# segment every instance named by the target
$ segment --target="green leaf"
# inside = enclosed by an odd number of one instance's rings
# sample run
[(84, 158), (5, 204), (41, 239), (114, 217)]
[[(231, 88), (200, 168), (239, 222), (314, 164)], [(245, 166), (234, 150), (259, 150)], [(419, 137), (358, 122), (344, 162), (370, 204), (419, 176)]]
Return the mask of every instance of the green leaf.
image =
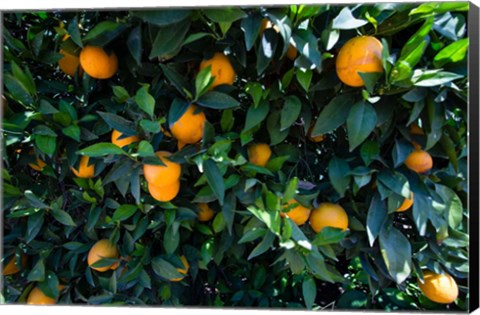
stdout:
[(369, 166), (378, 156), (379, 158), (380, 148), (378, 142), (367, 140), (362, 145), (360, 149), (360, 155), (366, 166)]
[(177, 230), (176, 233), (174, 229), (172, 226), (168, 226), (165, 231), (163, 235), (163, 243), (165, 250), (167, 254), (173, 254), (178, 247), (180, 239), (180, 234)]
[(289, 201), (294, 198), (298, 185), (298, 179), (299, 178), (295, 177), (288, 182), (287, 186), (283, 195), (283, 199), (282, 200), (284, 203)]
[(192, 11), (188, 9), (170, 9), (156, 10), (146, 9), (148, 10), (136, 11), (132, 11), (133, 15), (141, 19), (145, 22), (160, 26), (165, 26), (177, 23), (187, 18), (191, 15)]
[(47, 296), (51, 298), (56, 299), (58, 298), (59, 290), (58, 285), (59, 287), (59, 282), (58, 278), (55, 274), (54, 272), (49, 270), (46, 273), (45, 281), (41, 282), (38, 283), (38, 286), (41, 291)]
[(177, 90), (185, 97), (191, 97), (190, 86), (190, 85), (187, 80), (180, 75), (173, 67), (167, 66), (163, 64), (159, 64), (163, 72), (166, 77)]
[(156, 134), (156, 133), (160, 132), (161, 129), (159, 128), (161, 127), (159, 122), (158, 121), (154, 121), (143, 119), (142, 119), (139, 124), (144, 131), (150, 133)]
[(330, 102), (322, 111), (317, 119), (312, 131), (312, 137), (325, 134), (336, 129), (346, 121), (348, 115), (354, 99), (351, 95), (342, 94), (333, 98)]
[(385, 228), (380, 232), (379, 239), (381, 253), (388, 271), (390, 275), (397, 284), (401, 284), (410, 276), (411, 270), (411, 245), (408, 239), (398, 230), (392, 227), (388, 228)]
[(429, 70), (425, 71), (417, 70), (419, 71), (415, 71), (412, 80), (415, 86), (426, 87), (431, 87), (440, 85), (459, 79), (465, 77), (462, 75), (445, 71), (440, 71), (436, 70), (430, 71)]
[(252, 98), (254, 102), (254, 108), (257, 108), (261, 101), (264, 93), (263, 88), (261, 84), (257, 82), (248, 82), (245, 87), (245, 92), (252, 96)]
[(310, 69), (306, 69), (302, 70), (303, 69), (298, 69), (297, 73), (296, 71), (296, 76), (297, 80), (305, 91), (308, 92), (313, 75), (313, 73)]
[(196, 93), (195, 98), (197, 99), (208, 91), (209, 88), (214, 81), (215, 80), (211, 75), (211, 66), (209, 65), (198, 73), (195, 80)]
[(239, 102), (227, 94), (220, 92), (214, 91), (210, 91), (200, 97), (197, 101), (198, 104), (204, 107), (215, 109), (224, 109), (233, 108), (239, 106), (240, 104)]
[(332, 24), (332, 28), (335, 29), (342, 29), (346, 30), (351, 29), (356, 29), (367, 24), (369, 22), (368, 21), (360, 19), (355, 18), (352, 14), (350, 9), (348, 7), (344, 7), (337, 16), (333, 19)]
[(81, 150), (77, 151), (77, 154), (84, 155), (91, 157), (98, 157), (113, 154), (122, 155), (126, 154), (124, 150), (123, 150), (117, 146), (111, 143), (105, 143), (107, 142), (103, 143), (97, 143), (90, 146)]
[(445, 64), (458, 62), (464, 60), (468, 50), (469, 44), (469, 38), (465, 38), (454, 42), (444, 48), (436, 54), (433, 60), (433, 65), (437, 68), (443, 67)]
[(188, 31), (189, 31), (191, 22), (188, 18), (178, 23), (162, 27), (158, 32), (152, 45), (152, 49), (149, 55), (149, 58), (152, 59), (156, 57), (164, 58), (178, 50), (181, 46)]
[(33, 282), (33, 281), (37, 281), (41, 282), (45, 280), (45, 267), (43, 259), (39, 259), (27, 276), (27, 280)]
[(104, 121), (112, 128), (117, 130), (126, 136), (129, 136), (136, 135), (135, 125), (130, 121), (120, 116), (106, 112), (97, 111), (97, 112)]
[(344, 196), (345, 192), (348, 188), (350, 183), (351, 176), (347, 175), (350, 171), (350, 167), (346, 161), (335, 156), (329, 161), (328, 167), (328, 175), (331, 183), (334, 188), (339, 194), (342, 198)]
[(362, 79), (368, 92), (370, 93), (374, 93), (374, 89), (377, 82), (383, 74), (384, 73), (378, 72), (358, 72), (359, 75)]
[(463, 206), (461, 200), (455, 192), (455, 191), (446, 186), (442, 185), (436, 185), (436, 192), (441, 196), (445, 203), (445, 208), (448, 215), (448, 225), (453, 229), (457, 229), (461, 225), (463, 218)]
[(248, 243), (253, 241), (263, 236), (267, 233), (267, 229), (263, 228), (254, 228), (245, 232), (242, 236), (238, 242), (239, 244)]
[(12, 95), (13, 98), (20, 103), (26, 106), (28, 106), (32, 105), (33, 101), (33, 99), (26, 87), (16, 78), (12, 75), (7, 73), (3, 75), (3, 79), (4, 83), (8, 90)]
[(113, 214), (112, 219), (114, 221), (123, 221), (135, 214), (138, 208), (134, 205), (124, 204), (117, 208)]
[(280, 126), (280, 131), (283, 131), (289, 128), (298, 118), (300, 114), (302, 106), (300, 99), (297, 97), (292, 95), (286, 97), (281, 113)]
[(153, 118), (155, 106), (155, 100), (152, 95), (149, 94), (149, 89), (150, 85), (149, 84), (145, 84), (138, 90), (135, 96), (135, 101), (140, 108), (145, 112), (152, 118)]
[(260, 75), (265, 72), (265, 71), (272, 60), (274, 56), (278, 42), (278, 37), (276, 33), (273, 29), (269, 28), (264, 31), (264, 32), (261, 38), (261, 41), (257, 48), (257, 59), (256, 66), (257, 74)]
[(80, 142), (80, 137), (81, 133), (80, 128), (78, 125), (72, 125), (62, 129), (62, 132), (67, 136), (78, 142)]
[(219, 203), (223, 206), (224, 202), (225, 190), (224, 181), (221, 173), (216, 163), (213, 160), (209, 159), (204, 161), (203, 165), (208, 184), (211, 188), (215, 195), (218, 199)]
[(371, 104), (364, 102), (359, 102), (352, 107), (350, 111), (347, 119), (347, 123), (349, 146), (350, 151), (352, 151), (366, 139), (374, 129), (376, 125), (377, 121), (377, 116), (375, 110)]
[(140, 24), (130, 31), (127, 41), (127, 44), (129, 51), (133, 58), (139, 66), (141, 65), (142, 47), (142, 32)]
[(261, 24), (261, 20), (262, 20), (261, 16), (257, 14), (249, 14), (246, 18), (242, 19), (240, 27), (244, 33), (245, 41), (245, 46), (247, 51), (250, 51), (254, 44), (258, 36)]
[(221, 128), (224, 133), (228, 132), (233, 128), (235, 120), (232, 109), (222, 110), (222, 115), (220, 125), (221, 123)]
[(379, 194), (375, 193), (370, 203), (367, 215), (366, 223), (367, 233), (369, 241), (370, 246), (373, 247), (374, 243), (380, 232), (383, 226), (385, 225), (388, 215), (387, 209), (384, 201), (381, 200)]
[(94, 28), (88, 32), (88, 34), (83, 38), (83, 42), (87, 43), (94, 46), (105, 46), (119, 36), (127, 27), (127, 25), (123, 23), (119, 23), (111, 21), (103, 21), (97, 24), (96, 24)]
[(153, 271), (159, 276), (164, 278), (167, 279), (180, 278), (184, 277), (184, 275), (178, 272), (174, 266), (170, 263), (163, 259), (159, 257), (156, 257), (152, 259), (151, 263)]
[(247, 17), (247, 14), (240, 9), (235, 7), (224, 7), (226, 8), (214, 9), (204, 9), (202, 10), (205, 15), (214, 22), (220, 23), (224, 23), (229, 22), (231, 23), (243, 18)]
[(267, 233), (262, 240), (251, 252), (247, 258), (247, 260), (251, 260), (251, 259), (260, 255), (264, 253), (273, 245), (273, 241), (275, 240), (275, 234), (271, 233), (272, 232), (267, 232)]
[(271, 112), (267, 119), (267, 130), (270, 137), (270, 144), (271, 146), (276, 145), (280, 143), (285, 140), (289, 133), (289, 129), (283, 130), (281, 130), (280, 122), (281, 120), (281, 112), (277, 110)]
[(318, 246), (322, 246), (332, 244), (336, 244), (338, 243), (345, 238), (347, 232), (341, 229), (329, 227), (328, 226), (324, 228), (321, 231), (315, 235), (315, 238), (312, 243)]
[(168, 119), (169, 127), (171, 128), (175, 123), (177, 121), (182, 117), (189, 107), (190, 103), (186, 101), (179, 98), (175, 98), (172, 103), (170, 107), (168, 115)]
[(268, 114), (270, 109), (270, 105), (268, 101), (264, 100), (262, 100), (259, 105), (258, 107), (252, 106), (252, 105), (248, 108), (246, 117), (245, 122), (245, 126), (242, 132), (245, 132), (257, 126), (258, 125), (263, 121), (264, 121)]
[(231, 190), (225, 197), (225, 202), (223, 206), (222, 207), (222, 213), (230, 236), (231, 234), (232, 236), (232, 229), (234, 221), (235, 212), (236, 206), (236, 199), (235, 195)]
[(307, 309), (312, 309), (314, 303), (316, 298), (317, 290), (316, 284), (314, 279), (310, 277), (306, 278), (305, 278), (302, 284), (302, 289), (303, 297)]
[(52, 157), (56, 149), (56, 137), (39, 135), (35, 136), (35, 141), (36, 145), (42, 152), (46, 154), (50, 157)]
[(400, 173), (386, 169), (381, 171), (377, 175), (377, 180), (378, 180), (392, 191), (399, 195), (403, 196), (405, 198), (410, 198), (410, 186), (407, 178)]
[(69, 226), (77, 226), (70, 215), (66, 212), (60, 209), (58, 209), (52, 208), (52, 210), (51, 212), (53, 216), (56, 220), (64, 225)]
[(369, 296), (362, 291), (356, 290), (347, 291), (342, 294), (338, 299), (336, 304), (338, 308), (343, 309), (368, 309), (369, 305)]
[(73, 41), (74, 43), (83, 48), (83, 45), (79, 28), (78, 26), (79, 24), (77, 15), (74, 15), (76, 16), (72, 19), (70, 21), (67, 28), (68, 33)]

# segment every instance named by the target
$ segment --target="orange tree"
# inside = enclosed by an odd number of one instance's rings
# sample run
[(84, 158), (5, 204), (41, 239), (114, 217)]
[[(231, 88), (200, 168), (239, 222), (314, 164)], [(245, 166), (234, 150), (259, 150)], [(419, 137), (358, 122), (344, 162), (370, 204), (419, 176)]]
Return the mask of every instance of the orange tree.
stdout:
[(23, 12), (6, 13), (4, 21), (3, 126), (3, 302), (17, 303), (193, 305), (310, 308), (438, 309), (466, 309), (468, 300), (467, 166), (467, 3), (443, 3), (334, 6), (326, 5), (255, 8), (211, 8), (137, 11)]

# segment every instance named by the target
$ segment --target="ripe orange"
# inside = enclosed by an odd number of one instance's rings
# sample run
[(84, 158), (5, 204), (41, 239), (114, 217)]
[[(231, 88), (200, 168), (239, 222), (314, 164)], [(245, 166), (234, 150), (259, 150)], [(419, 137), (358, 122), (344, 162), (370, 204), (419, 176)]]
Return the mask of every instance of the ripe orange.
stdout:
[(323, 228), (328, 226), (345, 230), (348, 228), (348, 222), (349, 222), (347, 214), (343, 208), (340, 205), (331, 203), (322, 203), (315, 209), (311, 212), (310, 219), (310, 224), (312, 228), (316, 233), (320, 232)]
[(414, 195), (411, 191), (410, 198), (405, 198), (404, 201), (401, 205), (396, 211), (397, 212), (403, 212), (409, 209), (413, 204), (414, 200)]
[(228, 57), (221, 53), (218, 52), (213, 55), (212, 59), (204, 60), (200, 63), (200, 70), (201, 70), (211, 65), (211, 73), (212, 77), (215, 76), (215, 78), (210, 88), (211, 89), (219, 85), (225, 84), (232, 85), (235, 80), (235, 76), (236, 74), (230, 61)]
[(207, 203), (200, 203), (198, 206), (200, 210), (198, 213), (198, 217), (197, 217), (199, 221), (204, 222), (210, 221), (214, 216), (215, 215), (215, 211), (210, 208)]
[(313, 129), (313, 123), (312, 126), (308, 129), (307, 134), (308, 139), (313, 142), (321, 142), (325, 140), (325, 135), (319, 135), (312, 137), (312, 134), (311, 136)]
[[(288, 217), (295, 223), (300, 226), (306, 222), (310, 216), (311, 210), (303, 206), (297, 201), (294, 199), (290, 200), (287, 204), (289, 206), (296, 203), (297, 204), (299, 204), (286, 213), (282, 212), (280, 212), (280, 216), (283, 217), (287, 216)], [(285, 208), (287, 207), (286, 205)]]
[(71, 169), (75, 176), (76, 176), (80, 178), (93, 178), (94, 176), (94, 164), (88, 165), (89, 161), (89, 157), (87, 156), (81, 156), (78, 170), (72, 167)]
[(175, 198), (178, 193), (180, 189), (180, 180), (176, 180), (173, 184), (166, 186), (159, 187), (154, 185), (150, 183), (148, 183), (148, 188), (150, 193), (153, 198), (157, 200), (162, 202), (166, 202), (171, 200)]
[(92, 267), (91, 265), (95, 263), (103, 258), (117, 258), (119, 254), (118, 250), (116, 245), (111, 243), (108, 239), (103, 239), (96, 242), (89, 251), (87, 260), (88, 264), (91, 268), (100, 272), (104, 272), (108, 270), (113, 270), (117, 268), (119, 264), (117, 263), (113, 263), (109, 266), (101, 267)]
[(171, 186), (172, 185), (179, 180), (181, 173), (181, 168), (180, 164), (171, 161), (166, 158), (172, 154), (166, 151), (158, 151), (155, 153), (165, 165), (157, 165), (145, 164), (143, 168), (144, 172), (145, 179), (152, 185), (160, 188), (161, 187)]
[(296, 58), (297, 54), (297, 49), (291, 44), (290, 44), (286, 54), (287, 58), (293, 61)]
[(336, 71), (339, 78), (346, 85), (354, 87), (360, 87), (364, 85), (364, 83), (358, 72), (383, 72), (382, 57), (383, 45), (379, 40), (371, 36), (361, 36), (350, 39), (343, 45), (338, 54), (336, 61)]
[(441, 274), (437, 274), (431, 271), (427, 270), (423, 272), (424, 283), (422, 283), (418, 280), (419, 287), (425, 296), (429, 299), (435, 302), (443, 304), (449, 304), (453, 302), (457, 299), (459, 292), (458, 287), (454, 278), (447, 273)]
[(407, 167), (417, 173), (424, 173), (430, 170), (433, 166), (433, 161), (431, 155), (427, 152), (418, 148), (417, 148), (412, 152), (410, 153), (404, 162)]
[(113, 76), (117, 72), (118, 68), (118, 60), (116, 55), (113, 51), (110, 55), (101, 47), (95, 46), (85, 46), (82, 50), (80, 54), (80, 64), (83, 69), (90, 77), (98, 79), (107, 79)]
[(39, 158), (38, 157), (35, 163), (30, 163), (28, 164), (33, 170), (41, 172), (46, 165), (46, 163), (44, 161)]
[(194, 144), (202, 139), (206, 117), (203, 111), (197, 111), (197, 106), (192, 104), (188, 108), (184, 114), (174, 123), (170, 126), (170, 130), (172, 134), (178, 141), (178, 148), (180, 149), (186, 144)]
[(42, 292), (40, 288), (36, 287), (30, 291), (30, 292), (27, 299), (27, 304), (32, 305), (51, 305), (56, 304), (56, 300), (47, 296)]
[(260, 166), (266, 166), (271, 156), (272, 152), (270, 148), (267, 144), (261, 143), (257, 143), (259, 144), (254, 144), (249, 146), (248, 149), (248, 155), (250, 163)]
[[(189, 267), (190, 267), (188, 262), (185, 256), (182, 255), (180, 258), (184, 267), (185, 268), (177, 268), (176, 270), (180, 273), (185, 275), (188, 273)], [(184, 277), (180, 277), (182, 278), (173, 278), (169, 279), (170, 281), (175, 282), (181, 281)]]
[(139, 137), (135, 136), (132, 136), (120, 138), (122, 135), (122, 133), (114, 129), (112, 132), (111, 138), (111, 142), (121, 148), (122, 148), (131, 144), (132, 143), (138, 142), (140, 140)]
[(78, 56), (69, 53), (63, 50), (61, 50), (58, 52), (64, 56), (58, 62), (58, 64), (61, 70), (65, 73), (73, 77), (78, 68), (79, 73), (80, 71), (81, 73), (81, 68), (79, 68), (80, 63), (79, 58)]
[[(17, 265), (16, 258), (14, 257), (12, 257), (8, 263), (4, 265), (3, 273), (2, 271), (3, 276), (11, 275), (15, 274), (19, 272), (21, 268)], [(27, 263), (27, 256), (22, 254), (21, 257), (21, 263), (22, 267), (25, 267)]]

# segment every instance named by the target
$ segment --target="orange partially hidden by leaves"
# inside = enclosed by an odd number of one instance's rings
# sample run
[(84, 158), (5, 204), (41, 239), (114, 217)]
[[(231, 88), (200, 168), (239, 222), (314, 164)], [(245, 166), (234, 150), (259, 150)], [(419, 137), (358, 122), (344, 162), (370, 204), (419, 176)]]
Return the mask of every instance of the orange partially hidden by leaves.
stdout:
[(83, 69), (90, 77), (98, 79), (107, 79), (113, 76), (117, 72), (118, 68), (118, 60), (116, 55), (113, 51), (110, 55), (101, 47), (95, 46), (85, 46), (82, 50), (80, 54), (80, 64)]
[(148, 189), (152, 197), (158, 201), (163, 202), (165, 202), (170, 201), (175, 198), (178, 193), (180, 189), (180, 180), (176, 180), (173, 184), (166, 186), (159, 187), (154, 185), (150, 183), (148, 183)]
[(421, 129), (417, 123), (412, 123), (409, 128), (409, 130), (410, 134), (415, 135), (425, 135), (425, 134), (422, 128)]
[(346, 212), (340, 205), (331, 203), (322, 203), (317, 208), (313, 210), (310, 216), (310, 224), (313, 230), (318, 233), (325, 227), (329, 226), (330, 227), (339, 228), (345, 231), (348, 227), (349, 220)]
[(418, 281), (418, 285), (420, 289), (426, 297), (432, 301), (443, 304), (449, 304), (453, 302), (457, 299), (459, 292), (457, 284), (453, 277), (446, 273), (442, 274), (437, 274), (428, 270), (423, 272), (424, 283), (421, 283), (420, 278)]
[(58, 63), (61, 70), (66, 74), (71, 75), (69, 76), (74, 76), (78, 68), (80, 73), (81, 72), (81, 68), (79, 68), (80, 63), (79, 58), (78, 56), (69, 53), (63, 50), (60, 50), (59, 53), (63, 55), (62, 59), (59, 60)]
[(297, 54), (297, 49), (291, 44), (290, 44), (286, 54), (287, 58), (293, 61), (296, 58)]
[(170, 130), (174, 138), (178, 139), (178, 148), (180, 149), (186, 144), (194, 144), (198, 142), (202, 139), (204, 130), (204, 126), (206, 121), (206, 117), (203, 111), (199, 110), (196, 105), (192, 104), (188, 108), (182, 116), (175, 122), (170, 126)]
[(118, 250), (116, 245), (111, 243), (108, 239), (103, 239), (96, 242), (89, 251), (87, 260), (89, 267), (100, 272), (104, 272), (108, 270), (113, 270), (117, 268), (119, 264), (115, 262), (108, 266), (100, 267), (92, 267), (92, 265), (103, 258), (117, 258), (119, 254)]
[(424, 173), (430, 170), (433, 166), (433, 160), (430, 154), (426, 151), (417, 148), (410, 153), (404, 162), (407, 167), (417, 173)]
[(339, 78), (346, 85), (353, 87), (360, 87), (364, 85), (364, 83), (358, 72), (363, 72), (367, 73), (374, 72), (383, 72), (382, 57), (383, 45), (379, 40), (371, 36), (361, 36), (350, 39), (343, 45), (338, 54), (336, 61), (336, 71)]
[(179, 180), (181, 173), (181, 168), (180, 164), (171, 161), (167, 159), (172, 153), (165, 151), (158, 151), (154, 154), (166, 165), (159, 165), (145, 164), (143, 168), (145, 178), (149, 184), (160, 188), (161, 187), (171, 186), (172, 185)]
[(32, 305), (51, 305), (56, 304), (56, 300), (47, 296), (42, 292), (40, 288), (36, 287), (30, 291), (30, 292), (27, 299), (27, 304)]
[[(185, 256), (182, 255), (180, 258), (184, 267), (185, 268), (177, 268), (176, 270), (180, 273), (185, 275), (188, 273), (189, 267), (190, 267), (188, 262)], [(175, 282), (181, 281), (184, 277), (180, 277), (182, 278), (173, 278), (169, 279), (170, 281)]]
[(321, 135), (313, 136), (312, 138), (313, 125), (312, 123), (312, 126), (310, 126), (307, 132), (307, 136), (310, 141), (315, 142), (321, 142), (325, 140), (325, 135)]
[(289, 201), (288, 202), (286, 207), (291, 205), (293, 204), (297, 204), (297, 206), (296, 206), (289, 211), (285, 213), (286, 212), (280, 212), (280, 216), (283, 217), (287, 216), (289, 218), (295, 223), (300, 226), (306, 222), (310, 216), (311, 210), (303, 206), (297, 201), (293, 199)]
[(414, 199), (414, 195), (412, 191), (409, 198), (405, 198), (403, 202), (400, 207), (395, 211), (397, 212), (403, 212), (409, 209), (413, 205)]
[(269, 160), (272, 153), (271, 149), (270, 148), (267, 144), (261, 143), (257, 143), (259, 144), (254, 144), (249, 146), (248, 149), (248, 155), (250, 163), (254, 164), (258, 166), (263, 166), (264, 168), (267, 164)]
[(131, 144), (132, 143), (138, 142), (140, 140), (139, 137), (135, 136), (122, 137), (122, 133), (117, 130), (114, 129), (112, 132), (111, 138), (111, 142), (121, 148), (122, 148)]
[[(12, 257), (8, 263), (4, 265), (4, 269), (3, 270), (2, 275), (6, 276), (8, 275), (12, 275), (18, 273), (20, 270), (19, 266), (17, 265), (16, 258), (14, 257)], [(21, 258), (21, 263), (22, 267), (25, 267), (27, 263), (27, 256), (22, 254), (20, 260)]]
[(204, 222), (210, 221), (214, 216), (215, 215), (215, 211), (210, 208), (207, 203), (200, 203), (198, 206), (200, 210), (197, 217), (199, 221)]
[(30, 163), (28, 164), (33, 170), (41, 172), (46, 165), (46, 163), (44, 161), (39, 158), (37, 158), (35, 163)]
[(234, 69), (228, 57), (221, 53), (218, 52), (213, 55), (212, 59), (204, 60), (200, 63), (200, 71), (206, 67), (211, 66), (211, 77), (216, 76), (210, 88), (211, 89), (219, 85), (225, 84), (232, 85), (235, 80), (235, 76), (236, 74)]
[(80, 178), (93, 178), (95, 169), (94, 168), (94, 164), (89, 165), (89, 157), (87, 156), (82, 156), (80, 159), (78, 170), (72, 167), (71, 169), (75, 176), (79, 177)]

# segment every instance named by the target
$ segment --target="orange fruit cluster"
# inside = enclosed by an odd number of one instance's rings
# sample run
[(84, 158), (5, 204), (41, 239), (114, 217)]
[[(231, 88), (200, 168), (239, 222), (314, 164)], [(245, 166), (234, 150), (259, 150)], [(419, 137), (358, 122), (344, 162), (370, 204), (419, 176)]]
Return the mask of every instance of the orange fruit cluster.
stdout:
[(100, 272), (104, 272), (110, 270), (115, 270), (119, 266), (119, 262), (112, 263), (111, 265), (102, 267), (97, 267), (91, 266), (103, 258), (118, 258), (119, 255), (118, 250), (116, 245), (111, 243), (108, 239), (101, 239), (95, 243), (89, 251), (87, 260), (88, 264), (91, 268)]
[(169, 201), (176, 197), (180, 189), (180, 184), (181, 168), (180, 164), (167, 160), (171, 153), (166, 151), (159, 151), (155, 153), (160, 160), (165, 164), (163, 165), (157, 165), (145, 164), (143, 168), (145, 178), (148, 183), (148, 189), (152, 197), (157, 200), (163, 202)]

